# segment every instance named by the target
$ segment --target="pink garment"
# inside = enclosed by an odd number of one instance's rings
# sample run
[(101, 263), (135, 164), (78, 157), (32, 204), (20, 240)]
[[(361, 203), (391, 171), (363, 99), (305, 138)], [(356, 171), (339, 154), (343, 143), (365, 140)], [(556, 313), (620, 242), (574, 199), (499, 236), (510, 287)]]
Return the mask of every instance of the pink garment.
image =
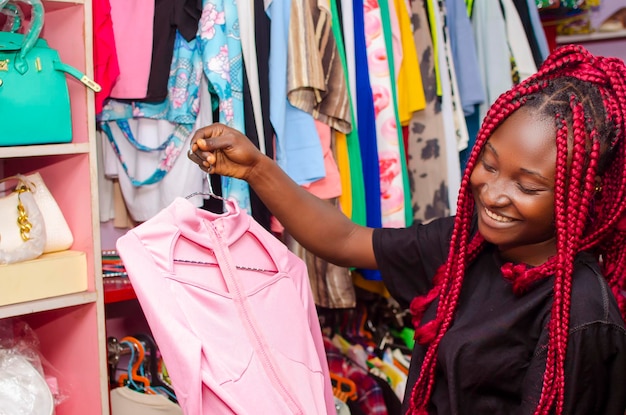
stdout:
[(142, 99), (146, 97), (151, 65), (152, 53), (154, 12), (155, 0), (110, 0), (111, 15), (120, 74), (110, 93), (111, 98), (124, 99)]
[[(314, 195), (322, 199), (332, 199), (341, 196), (342, 192), (341, 180), (338, 167), (334, 157), (332, 146), (331, 127), (328, 125), (318, 120), (314, 120), (317, 132), (320, 138), (324, 159), (325, 177), (310, 183), (300, 185)], [(270, 229), (277, 234), (283, 234), (284, 228), (281, 224), (273, 215), (270, 220)]]
[(322, 199), (329, 199), (339, 197), (342, 192), (339, 170), (333, 155), (331, 133), (331, 127), (318, 120), (315, 120), (315, 126), (320, 138), (324, 159), (325, 177), (311, 183), (301, 185), (311, 193)]
[(304, 263), (235, 204), (229, 201), (227, 214), (217, 214), (196, 208), (187, 199), (177, 198), (173, 203), (153, 217), (118, 239), (117, 246), (151, 330), (162, 354), (183, 412), (189, 415), (212, 414), (312, 414), (335, 414), (334, 400), (320, 327)]
[(109, 0), (94, 0), (92, 4), (93, 33), (94, 77), (96, 82), (102, 87), (101, 91), (95, 93), (95, 111), (98, 115), (102, 110), (104, 101), (109, 97), (114, 84), (120, 74), (111, 15), (111, 9)]

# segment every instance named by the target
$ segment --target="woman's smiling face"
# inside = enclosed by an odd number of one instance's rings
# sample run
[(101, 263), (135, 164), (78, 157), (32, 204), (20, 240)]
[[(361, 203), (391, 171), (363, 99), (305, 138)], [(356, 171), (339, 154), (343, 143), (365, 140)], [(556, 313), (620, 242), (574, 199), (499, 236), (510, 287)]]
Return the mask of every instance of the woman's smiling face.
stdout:
[(554, 195), (556, 152), (554, 120), (547, 119), (521, 107), (498, 127), (487, 141), (470, 177), (471, 186), (476, 206), (479, 231), (488, 242), (497, 245), (503, 257), (511, 261), (539, 265), (556, 252), (554, 228)]

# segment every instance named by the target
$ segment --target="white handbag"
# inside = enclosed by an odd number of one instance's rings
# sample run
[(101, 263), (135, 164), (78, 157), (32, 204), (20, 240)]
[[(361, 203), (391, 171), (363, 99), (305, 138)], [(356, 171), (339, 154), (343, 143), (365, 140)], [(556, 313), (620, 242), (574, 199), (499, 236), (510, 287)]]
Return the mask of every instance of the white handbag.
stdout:
[(46, 234), (46, 241), (43, 252), (46, 253), (59, 251), (69, 249), (73, 243), (73, 235), (61, 210), (53, 196), (45, 184), (40, 174), (37, 172), (26, 176), (17, 175), (19, 180), (29, 187), (42, 214), (45, 226)]
[(43, 253), (46, 240), (46, 234), (43, 217), (34, 198), (34, 196), (28, 189), (18, 186), (17, 190), (12, 190), (9, 194), (0, 198), (0, 264), (7, 264), (24, 261), (36, 258)]

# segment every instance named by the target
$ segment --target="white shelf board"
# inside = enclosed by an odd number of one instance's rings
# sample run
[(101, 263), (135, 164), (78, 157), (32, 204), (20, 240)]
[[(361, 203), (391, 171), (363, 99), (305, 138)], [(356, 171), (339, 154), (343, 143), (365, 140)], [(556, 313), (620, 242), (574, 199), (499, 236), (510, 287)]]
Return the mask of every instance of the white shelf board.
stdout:
[(573, 35), (561, 35), (556, 37), (556, 42), (559, 44), (580, 43), (587, 42), (609, 40), (613, 40), (626, 38), (626, 29), (618, 31), (610, 32), (595, 32), (587, 34)]
[(87, 304), (96, 302), (97, 294), (96, 292), (85, 291), (78, 293), (65, 295), (21, 303), (13, 304), (4, 306), (0, 306), (0, 319), (5, 318), (24, 315), (44, 311), (60, 309), (72, 306)]
[(4, 147), (0, 147), (0, 159), (5, 158), (13, 158), (39, 156), (46, 156), (70, 154), (75, 154), (88, 153), (90, 148), (88, 143), (79, 143), (77, 144), (70, 143), (66, 144), (56, 144), (36, 145), (24, 146)]

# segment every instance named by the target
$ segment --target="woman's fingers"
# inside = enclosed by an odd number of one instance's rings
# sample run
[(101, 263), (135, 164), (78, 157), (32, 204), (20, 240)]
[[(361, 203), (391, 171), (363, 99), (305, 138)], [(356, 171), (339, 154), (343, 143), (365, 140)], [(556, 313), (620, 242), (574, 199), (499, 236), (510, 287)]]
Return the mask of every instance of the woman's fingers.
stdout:
[(247, 137), (237, 130), (221, 124), (214, 124), (195, 131), (192, 138), (188, 158), (200, 166), (203, 171), (238, 178), (244, 178), (257, 161), (260, 154), (258, 150)]

